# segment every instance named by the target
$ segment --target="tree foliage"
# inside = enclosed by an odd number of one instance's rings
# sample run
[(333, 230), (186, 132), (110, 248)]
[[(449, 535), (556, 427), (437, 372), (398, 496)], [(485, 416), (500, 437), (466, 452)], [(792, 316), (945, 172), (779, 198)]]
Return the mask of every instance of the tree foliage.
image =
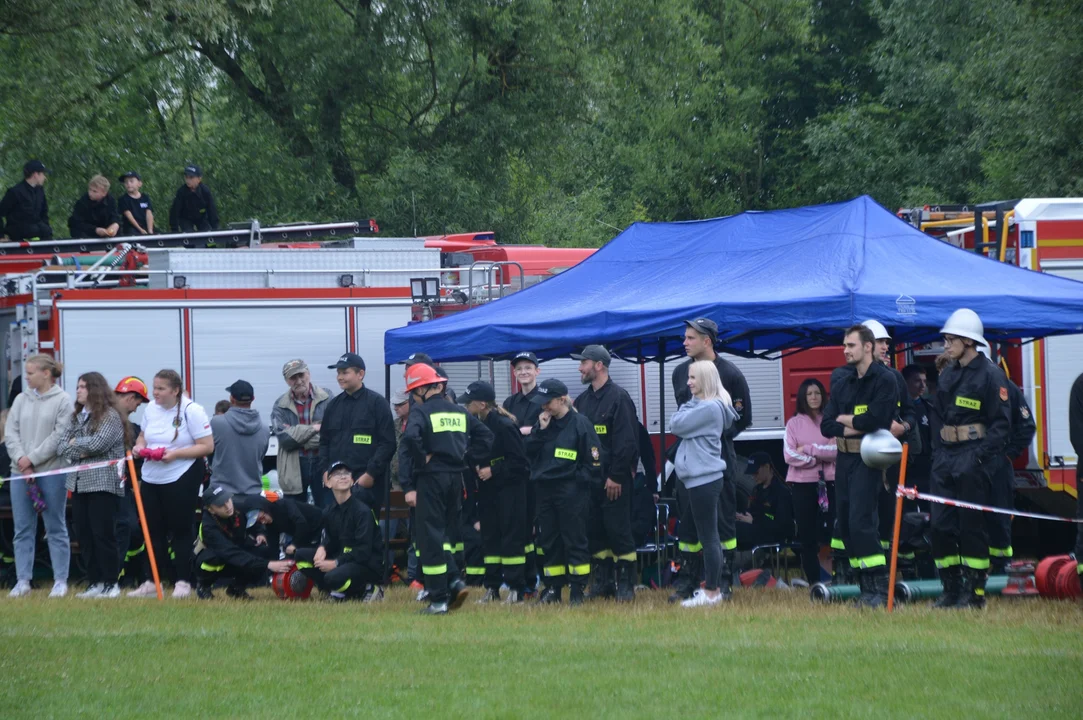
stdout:
[(865, 193), (890, 206), (1083, 193), (1083, 16), (1075, 3), (1053, 0), (843, 0), (829, 3), (806, 0), (597, 0), (591, 2), (479, 0), (23, 0), (0, 5), (0, 47), (6, 62), (0, 78), (0, 175), (14, 183), (26, 158), (40, 157), (54, 170), (48, 189), (57, 229), (90, 175), (139, 170), (152, 197), (167, 203), (185, 163), (202, 164), (226, 220), (258, 216), (263, 222), (375, 217), (386, 231), (400, 235), (493, 228), (503, 241), (596, 246), (635, 220), (676, 220), (835, 200)]

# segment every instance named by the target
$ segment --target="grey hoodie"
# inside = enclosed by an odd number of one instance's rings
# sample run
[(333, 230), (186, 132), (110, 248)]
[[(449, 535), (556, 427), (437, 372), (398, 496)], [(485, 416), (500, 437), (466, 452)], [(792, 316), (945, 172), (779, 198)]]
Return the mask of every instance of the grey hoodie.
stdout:
[(721, 478), (726, 468), (726, 463), (722, 456), (722, 435), (739, 418), (733, 407), (718, 400), (706, 401), (693, 397), (690, 401), (681, 406), (670, 420), (670, 430), (681, 439), (676, 455), (675, 469), (679, 479), (687, 489), (700, 486)]
[(211, 425), (215, 446), (212, 468), (213, 481), (229, 489), (236, 494), (259, 494), (262, 489), (263, 461), (268, 449), (270, 435), (268, 426), (264, 424), (257, 410), (250, 408), (242, 408), (233, 406), (224, 414), (211, 418)]
[(17, 461), (24, 456), (28, 457), (35, 471), (45, 471), (65, 466), (57, 454), (58, 444), (66, 433), (72, 421), (73, 400), (59, 385), (55, 384), (41, 396), (29, 388), (16, 397), (9, 414), (5, 428), (5, 443), (11, 459), (11, 474), (18, 474)]

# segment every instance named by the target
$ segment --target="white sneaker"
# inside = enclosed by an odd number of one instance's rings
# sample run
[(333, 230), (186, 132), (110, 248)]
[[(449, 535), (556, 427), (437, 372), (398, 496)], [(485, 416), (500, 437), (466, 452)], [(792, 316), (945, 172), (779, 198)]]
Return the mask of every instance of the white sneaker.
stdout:
[(9, 593), (9, 597), (16, 598), (28, 595), (31, 591), (31, 586), (28, 580), (19, 580)]
[(153, 581), (146, 581), (137, 588), (128, 592), (126, 596), (130, 597), (142, 598), (157, 597), (157, 592), (156, 587)]
[(55, 581), (52, 589), (49, 594), (48, 598), (61, 598), (66, 596), (69, 587), (65, 581)]
[(95, 598), (101, 596), (105, 585), (101, 583), (95, 583), (82, 592), (77, 594), (76, 597), (81, 598)]
[(188, 598), (191, 593), (191, 585), (187, 582), (183, 581), (179, 581), (175, 584), (172, 596), (175, 599), (181, 599)]
[(721, 603), (722, 599), (721, 592), (712, 598), (702, 589), (697, 589), (691, 598), (685, 600), (681, 602), (682, 607), (699, 607), (715, 605)]
[(111, 599), (120, 597), (121, 593), (120, 589), (115, 583), (105, 584), (99, 596), (101, 598), (106, 598)]

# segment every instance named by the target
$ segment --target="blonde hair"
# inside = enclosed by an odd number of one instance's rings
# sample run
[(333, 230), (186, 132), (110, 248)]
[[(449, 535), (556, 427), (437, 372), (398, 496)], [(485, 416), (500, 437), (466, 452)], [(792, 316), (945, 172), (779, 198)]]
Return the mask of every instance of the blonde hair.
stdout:
[(732, 399), (729, 393), (723, 386), (716, 366), (712, 361), (702, 360), (693, 362), (689, 368), (690, 375), (694, 370), (702, 399), (707, 400), (718, 399), (726, 405), (732, 406)]
[(36, 354), (27, 359), (26, 363), (35, 365), (40, 369), (47, 371), (54, 379), (58, 379), (62, 375), (63, 366), (52, 357), (44, 354)]
[(95, 188), (106, 191), (108, 191), (110, 187), (110, 181), (105, 176), (98, 174), (91, 178), (88, 183), (88, 187)]

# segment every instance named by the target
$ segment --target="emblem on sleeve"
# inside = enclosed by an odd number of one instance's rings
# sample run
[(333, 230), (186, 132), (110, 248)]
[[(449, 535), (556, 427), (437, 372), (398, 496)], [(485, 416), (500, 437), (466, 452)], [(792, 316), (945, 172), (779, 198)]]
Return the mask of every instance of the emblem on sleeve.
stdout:
[(592, 445), (591, 450), (592, 459), (597, 462), (600, 458), (600, 453), (598, 447), (593, 447)]
[(1008, 389), (1005, 387), (1001, 387), (999, 390), (999, 396), (1002, 401), (1008, 401), (1009, 397)]

